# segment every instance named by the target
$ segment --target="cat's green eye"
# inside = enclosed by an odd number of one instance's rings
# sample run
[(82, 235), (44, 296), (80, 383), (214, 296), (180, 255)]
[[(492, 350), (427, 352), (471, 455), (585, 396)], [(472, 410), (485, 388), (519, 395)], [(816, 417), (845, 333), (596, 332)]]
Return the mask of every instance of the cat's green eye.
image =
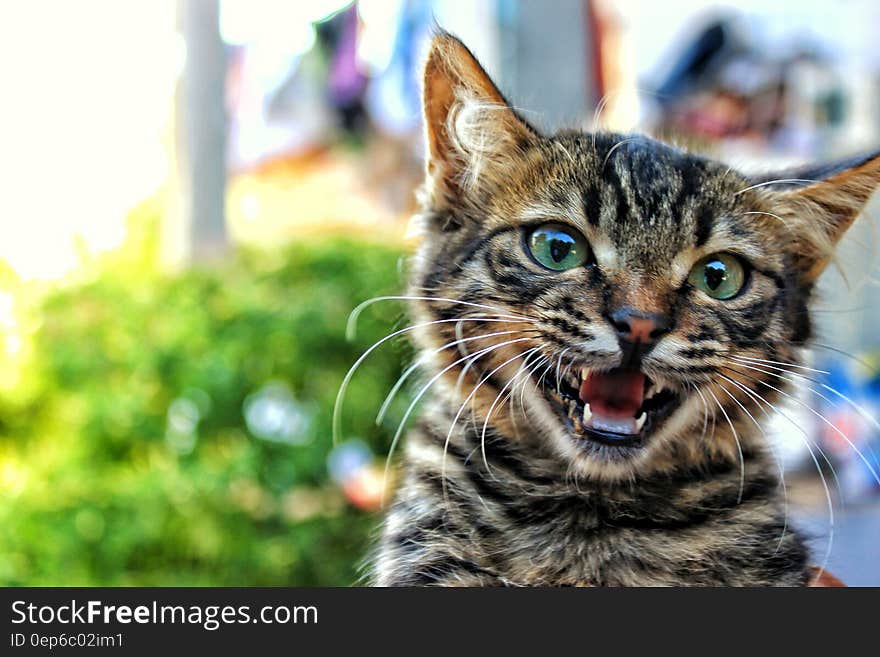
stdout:
[(746, 269), (742, 261), (735, 256), (725, 253), (717, 253), (704, 258), (694, 266), (689, 275), (689, 281), (692, 285), (713, 298), (721, 300), (731, 299), (741, 291), (746, 281)]
[(527, 238), (528, 249), (536, 261), (549, 269), (556, 271), (563, 271), (586, 264), (589, 254), (589, 247), (584, 237), (574, 229), (560, 223), (549, 223), (540, 226), (530, 233)]

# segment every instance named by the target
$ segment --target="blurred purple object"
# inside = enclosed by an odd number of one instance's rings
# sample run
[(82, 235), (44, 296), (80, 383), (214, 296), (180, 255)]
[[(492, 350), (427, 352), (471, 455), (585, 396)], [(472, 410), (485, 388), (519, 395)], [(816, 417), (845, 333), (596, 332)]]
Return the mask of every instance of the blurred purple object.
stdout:
[(335, 106), (346, 106), (358, 101), (366, 88), (367, 78), (359, 69), (356, 56), (358, 21), (356, 5), (354, 5), (337, 17), (341, 22), (339, 38), (331, 60), (328, 84), (331, 100)]

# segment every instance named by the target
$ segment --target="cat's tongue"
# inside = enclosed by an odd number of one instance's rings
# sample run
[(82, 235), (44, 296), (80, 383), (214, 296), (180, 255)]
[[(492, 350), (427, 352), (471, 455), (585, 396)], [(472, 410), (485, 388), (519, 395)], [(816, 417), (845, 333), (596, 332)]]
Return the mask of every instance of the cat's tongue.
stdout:
[(586, 407), (583, 422), (585, 427), (613, 433), (636, 434), (641, 430), (641, 424), (636, 417), (643, 402), (645, 375), (637, 371), (623, 370), (615, 370), (610, 372), (598, 373), (591, 373), (584, 379), (580, 388), (579, 395)]

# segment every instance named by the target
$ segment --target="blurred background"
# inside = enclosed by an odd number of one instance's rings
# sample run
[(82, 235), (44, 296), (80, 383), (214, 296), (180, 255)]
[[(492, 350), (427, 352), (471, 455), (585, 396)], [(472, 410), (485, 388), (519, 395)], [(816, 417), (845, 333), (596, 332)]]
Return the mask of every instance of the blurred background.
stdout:
[[(386, 483), (383, 469), (391, 438), (410, 401), (402, 394), (377, 426), (376, 411), (412, 353), (405, 342), (390, 341), (368, 358), (348, 386), (338, 444), (331, 439), (332, 404), (347, 368), (378, 338), (407, 324), (400, 306), (386, 301), (364, 311), (353, 340), (345, 336), (346, 317), (363, 299), (402, 291), (405, 258), (415, 245), (405, 234), (422, 168), (418, 65), (434, 22), (464, 38), (515, 105), (537, 126), (649, 131), (748, 169), (768, 169), (880, 148), (880, 5), (866, 0), (741, 2), (566, 0), (361, 0), (357, 2), (244, 0), (56, 1), (0, 3), (0, 70), (5, 90), (0, 125), (0, 585), (347, 585), (355, 582), (379, 518)], [(775, 447), (785, 470), (792, 521), (810, 529), (819, 561), (831, 545), (829, 567), (850, 584), (880, 584), (880, 504), (877, 412), (880, 407), (880, 300), (877, 225), (868, 212), (844, 243), (839, 269), (824, 276), (819, 307), (820, 337), (811, 362), (817, 370), (772, 428)]]

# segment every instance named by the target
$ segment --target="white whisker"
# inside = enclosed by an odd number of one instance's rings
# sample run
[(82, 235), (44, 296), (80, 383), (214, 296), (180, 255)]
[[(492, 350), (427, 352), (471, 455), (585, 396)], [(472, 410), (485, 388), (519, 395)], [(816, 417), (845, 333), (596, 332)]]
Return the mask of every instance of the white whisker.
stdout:
[(492, 474), (488, 464), (485, 446), (486, 433), (490, 419), (500, 398), (508, 388), (516, 382), (518, 378), (523, 372), (530, 355), (538, 351), (540, 347), (535, 347), (520, 355), (524, 360), (517, 371), (501, 389), (494, 399), (487, 412), (483, 424), (481, 434), (481, 450), (484, 463), (488, 473)]
[(522, 357), (526, 352), (521, 352), (512, 358), (508, 359), (481, 379), (471, 391), (460, 406), (450, 426), (445, 440), (441, 468), (441, 479), (443, 483), (445, 498), (445, 474), (446, 456), (451, 438), (455, 427), (464, 409), (475, 395), (481, 386), (497, 372), (510, 363)]
[(707, 392), (712, 396), (728, 423), (730, 427), (737, 446), (740, 464), (740, 485), (737, 503), (741, 503), (744, 487), (745, 475), (744, 458), (741, 445), (734, 425), (723, 406), (711, 390), (707, 388)]
[(556, 388), (558, 393), (561, 384), (560, 379), (560, 369), (562, 360), (564, 356), (570, 349), (570, 347), (567, 347), (560, 353), (557, 360), (556, 369)]
[[(772, 444), (763, 428), (750, 411), (740, 402), (738, 398), (729, 391), (724, 386), (720, 386), (723, 391), (733, 400), (750, 419), (763, 436), (767, 445), (773, 454), (780, 476), (780, 481), (784, 497), (784, 517), (783, 528), (774, 555), (777, 554), (783, 542), (788, 526), (788, 514), (789, 510), (787, 489), (783, 467), (776, 453), (772, 448)], [(742, 390), (745, 387), (740, 385), (737, 382), (719, 373), (722, 378), (734, 384), (734, 386)], [(765, 410), (765, 415), (769, 416)]]
[(480, 322), (511, 322), (505, 319), (479, 318), (452, 318), (423, 322), (397, 330), (377, 341), (362, 354), (349, 369), (340, 385), (334, 405), (332, 420), (332, 440), (335, 445), (338, 441), (340, 434), (342, 403), (348, 384), (359, 367), (373, 351), (386, 342), (400, 335), (425, 327), (440, 324), (455, 322), (475, 321)]
[[(384, 481), (388, 482), (388, 474), (393, 453), (406, 425), (407, 420), (415, 407), (424, 394), (447, 372), (457, 365), (469, 359), (479, 358), (495, 350), (508, 345), (525, 341), (533, 338), (525, 337), (499, 343), (480, 350), (471, 355), (460, 358), (444, 368), (433, 377), (421, 388), (408, 407), (405, 412), (392, 439), (386, 459), (384, 471)], [(384, 491), (383, 493), (383, 507), (384, 505)]]
[(777, 184), (793, 183), (801, 183), (805, 185), (814, 183), (818, 181), (809, 179), (791, 178), (780, 179), (761, 182), (742, 189), (735, 193), (734, 196), (737, 196), (748, 191), (766, 186), (769, 186)]
[(750, 211), (741, 213), (743, 215), (766, 215), (776, 219), (782, 223), (783, 225), (787, 225), (786, 220), (782, 217), (776, 214), (768, 212), (756, 211)]
[(386, 397), (378, 413), (375, 422), (377, 426), (381, 423), (390, 405), (397, 393), (411, 374), (427, 360), (429, 355), (435, 355), (449, 348), (457, 346), (467, 342), (486, 339), (499, 336), (508, 335), (525, 332), (521, 330), (508, 330), (458, 339), (447, 343), (440, 347), (432, 350), (426, 354), (421, 354), (401, 375)]
[(613, 145), (607, 152), (602, 165), (602, 170), (606, 166), (612, 154), (619, 148), (629, 143), (633, 143), (638, 141), (642, 138), (638, 137), (634, 137), (630, 138), (624, 139)]
[[(849, 404), (862, 418), (874, 426), (880, 432), (880, 422), (861, 406), (850, 398), (833, 387), (817, 379), (795, 372), (782, 368), (765, 365), (764, 367), (786, 373), (812, 382), (820, 386)], [(810, 391), (818, 395), (830, 403), (834, 403), (833, 402), (810, 386), (806, 386)], [(780, 379), (796, 382), (779, 375), (774, 375)], [(811, 370), (819, 373), (828, 374), (828, 372), (821, 370)], [(769, 371), (765, 373), (771, 374)]]
[(831, 374), (828, 371), (809, 367), (797, 364), (771, 360), (762, 359), (740, 355), (731, 355), (730, 357), (737, 360), (747, 360), (747, 361), (760, 363), (786, 366), (821, 374)]
[[(816, 468), (823, 486), (826, 499), (829, 516), (829, 540), (821, 569), (823, 570), (829, 560), (833, 544), (834, 534), (834, 526), (835, 522), (833, 504), (830, 491), (820, 465), (816, 457), (810, 442), (809, 437), (806, 432), (795, 420), (757, 393), (727, 377), (719, 373), (719, 375), (737, 385), (741, 389), (748, 395), (759, 403), (759, 406), (763, 403), (787, 420), (804, 435), (804, 443)], [(821, 453), (822, 449), (814, 445)]]
[(833, 423), (822, 414), (800, 400), (777, 387), (759, 379), (754, 379), (759, 383), (776, 391), (810, 412), (818, 418), (842, 438), (859, 457), (868, 469), (878, 484), (880, 484), (880, 477), (874, 467), (854, 443), (850, 440), (848, 436)]
[(375, 297), (367, 300), (358, 305), (349, 315), (346, 328), (346, 339), (352, 340), (355, 335), (357, 321), (364, 310), (375, 303), (392, 300), (396, 301), (413, 300), (431, 302), (453, 303), (458, 305), (501, 312), (496, 316), (525, 321), (534, 321), (534, 319), (513, 312), (509, 310), (494, 306), (441, 297), (401, 295)]
[(701, 433), (700, 440), (704, 440), (708, 426), (708, 405), (707, 401), (703, 395), (701, 390), (693, 383), (690, 384), (695, 393), (696, 391), (700, 397), (701, 401), (703, 405), (703, 424)]
[[(525, 415), (524, 396), (526, 390), (526, 386), (530, 379), (534, 378), (535, 374), (549, 359), (545, 356), (541, 356), (536, 362), (530, 371), (527, 372), (527, 376), (522, 378), (519, 384), (520, 388), (519, 404), (522, 414)], [(540, 387), (542, 379), (537, 379), (537, 386)], [(544, 370), (544, 375), (546, 375), (547, 369)]]

